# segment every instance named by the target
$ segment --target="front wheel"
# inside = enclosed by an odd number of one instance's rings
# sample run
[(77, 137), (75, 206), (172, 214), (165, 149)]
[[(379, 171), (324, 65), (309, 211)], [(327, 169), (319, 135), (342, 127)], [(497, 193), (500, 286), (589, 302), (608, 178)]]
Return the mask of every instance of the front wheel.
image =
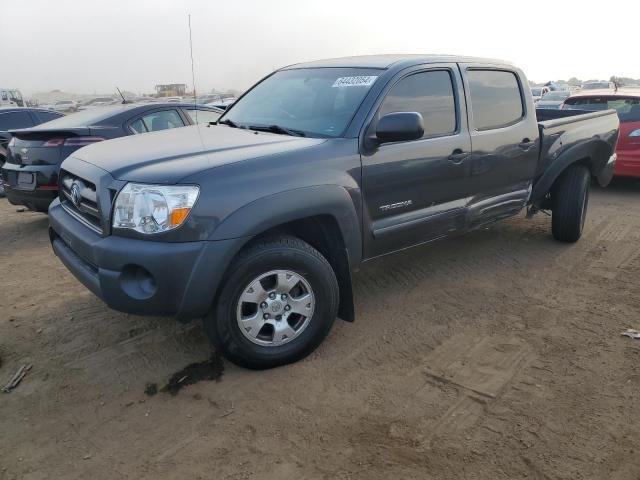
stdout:
[(574, 165), (564, 171), (555, 183), (551, 193), (552, 201), (552, 232), (555, 239), (564, 242), (576, 242), (581, 236), (585, 222), (589, 196), (590, 176), (588, 168), (583, 165)]
[(319, 345), (329, 332), (337, 314), (339, 295), (337, 280), (330, 264), (317, 250), (301, 240), (293, 237), (279, 237), (255, 243), (241, 252), (233, 262), (215, 306), (205, 320), (205, 328), (212, 343), (226, 358), (241, 366), (254, 369), (266, 369), (293, 362), (303, 358), (309, 354)]

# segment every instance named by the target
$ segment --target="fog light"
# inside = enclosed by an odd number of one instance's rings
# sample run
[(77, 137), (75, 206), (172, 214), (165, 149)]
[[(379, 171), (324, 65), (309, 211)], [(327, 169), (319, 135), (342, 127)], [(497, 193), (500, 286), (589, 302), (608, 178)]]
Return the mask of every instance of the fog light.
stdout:
[(143, 300), (151, 298), (157, 292), (157, 285), (155, 279), (152, 274), (142, 267), (137, 265), (126, 265), (123, 269), (120, 278), (120, 283), (124, 292), (131, 297), (138, 300)]

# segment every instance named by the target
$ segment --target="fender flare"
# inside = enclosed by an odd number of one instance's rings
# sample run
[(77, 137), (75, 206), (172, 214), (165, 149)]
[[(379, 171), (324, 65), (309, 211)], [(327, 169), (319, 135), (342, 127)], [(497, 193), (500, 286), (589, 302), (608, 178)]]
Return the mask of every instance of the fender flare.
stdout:
[(534, 184), (530, 198), (530, 203), (534, 203), (543, 199), (550, 190), (557, 178), (570, 166), (584, 160), (591, 172), (601, 183), (607, 184), (610, 179), (600, 178), (600, 174), (605, 171), (610, 157), (613, 152), (611, 147), (606, 141), (599, 139), (590, 139), (572, 146), (562, 153), (555, 159), (551, 163), (544, 173)]
[(351, 262), (358, 265), (362, 257), (361, 222), (357, 213), (354, 201), (346, 188), (336, 185), (320, 185), (299, 188), (270, 195), (257, 199), (239, 208), (225, 218), (213, 232), (210, 240), (218, 240), (242, 237), (253, 237), (272, 228), (297, 220), (318, 215), (330, 215), (335, 219), (341, 232), (343, 241)]

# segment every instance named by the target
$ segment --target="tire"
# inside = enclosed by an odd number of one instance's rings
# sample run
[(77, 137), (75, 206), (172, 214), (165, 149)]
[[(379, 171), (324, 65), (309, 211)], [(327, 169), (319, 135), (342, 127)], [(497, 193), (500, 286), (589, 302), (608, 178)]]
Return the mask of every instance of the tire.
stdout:
[(583, 165), (574, 165), (565, 170), (556, 181), (552, 190), (552, 234), (556, 240), (564, 242), (575, 242), (581, 237), (586, 217), (588, 203), (590, 182), (590, 173), (587, 167)]
[(257, 241), (239, 253), (230, 266), (217, 300), (208, 316), (204, 320), (205, 329), (213, 346), (229, 360), (238, 365), (252, 369), (266, 369), (294, 362), (305, 357), (315, 350), (328, 334), (336, 317), (339, 303), (339, 290), (335, 274), (329, 263), (317, 250), (298, 238), (285, 236)]

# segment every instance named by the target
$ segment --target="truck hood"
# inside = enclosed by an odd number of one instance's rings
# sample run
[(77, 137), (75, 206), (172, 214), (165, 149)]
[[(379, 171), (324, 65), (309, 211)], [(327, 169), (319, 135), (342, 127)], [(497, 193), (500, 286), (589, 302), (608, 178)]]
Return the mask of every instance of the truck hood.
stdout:
[(245, 160), (288, 152), (317, 145), (325, 141), (324, 139), (306, 138), (253, 131), (221, 125), (197, 125), (125, 137), (89, 145), (75, 152), (72, 156), (98, 167), (110, 173), (116, 179), (136, 182), (170, 184), (201, 171)]

